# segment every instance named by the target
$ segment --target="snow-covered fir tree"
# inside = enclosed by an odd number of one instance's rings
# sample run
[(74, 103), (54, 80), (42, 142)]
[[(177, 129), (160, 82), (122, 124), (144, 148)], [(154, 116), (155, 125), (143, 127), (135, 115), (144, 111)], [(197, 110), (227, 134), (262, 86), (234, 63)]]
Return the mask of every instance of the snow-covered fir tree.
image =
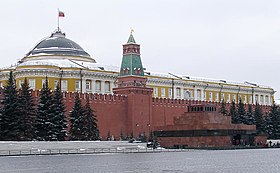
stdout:
[(264, 117), (264, 129), (267, 135), (268, 135), (268, 139), (272, 139), (274, 138), (273, 131), (274, 131), (273, 128), (272, 117), (269, 115), (271, 115), (269, 112), (268, 116)]
[(73, 108), (71, 113), (70, 114), (70, 120), (71, 124), (70, 129), (70, 140), (82, 140), (82, 136), (83, 120), (83, 109), (81, 101), (79, 95), (79, 93), (76, 93), (75, 98), (75, 100)]
[(35, 138), (38, 140), (48, 141), (51, 140), (55, 140), (56, 137), (52, 130), (53, 126), (54, 126), (51, 121), (54, 114), (53, 107), (53, 101), (52, 96), (48, 83), (48, 79), (46, 76), (46, 79), (43, 85), (43, 87), (40, 93), (39, 103), (38, 104), (37, 115), (35, 121)]
[(1, 126), (0, 132), (0, 136), (1, 140), (19, 140), (20, 127), (19, 128), (20, 115), (19, 108), (18, 103), (19, 105), (18, 98), (18, 92), (16, 89), (15, 80), (12, 71), (9, 74), (9, 78), (5, 87), (4, 85), (3, 93), (4, 97), (2, 102), (3, 106), (1, 110), (1, 115), (0, 128)]
[(57, 85), (55, 90), (53, 93), (53, 101), (52, 105), (53, 115), (51, 120), (52, 124), (53, 138), (53, 140), (57, 140), (61, 141), (65, 140), (66, 135), (67, 133), (66, 129), (67, 127), (67, 123), (65, 115), (65, 104), (63, 100), (63, 96), (60, 88), (59, 85)]
[(256, 102), (254, 113), (254, 115), (257, 133), (259, 134), (264, 132), (264, 123), (263, 114), (261, 106), (257, 103)]
[(224, 115), (224, 116), (228, 115), (227, 109), (226, 108), (226, 104), (224, 100), (225, 99), (222, 99), (220, 111), (220, 113)]
[(265, 119), (265, 129), (269, 139), (279, 139), (280, 137), (280, 116), (279, 107), (274, 103), (272, 106), (270, 111), (268, 115)]
[(236, 119), (240, 121), (237, 123), (241, 123), (246, 124), (246, 120), (247, 120), (245, 107), (243, 102), (242, 101), (241, 97), (240, 96), (237, 109), (236, 118)]
[(86, 103), (84, 107), (83, 108), (83, 116), (82, 120), (83, 121), (82, 136), (82, 140), (97, 140), (99, 137), (99, 130), (97, 124), (97, 120), (95, 111), (90, 107), (89, 97), (86, 97)]
[(248, 107), (248, 111), (246, 113), (246, 124), (251, 125), (255, 125), (256, 124), (255, 119), (253, 112), (253, 109), (251, 104), (249, 104)]
[(19, 103), (19, 107), (20, 117), (19, 121), (20, 133), (18, 134), (21, 141), (22, 140), (31, 140), (33, 139), (33, 135), (34, 127), (33, 129), (34, 120), (36, 115), (36, 111), (35, 106), (32, 95), (31, 94), (31, 90), (28, 83), (26, 78), (25, 77), (24, 82), (21, 86), (21, 90), (19, 92), (19, 100), (18, 98)]
[(238, 124), (239, 122), (239, 118), (238, 120), (236, 109), (236, 105), (234, 100), (232, 100), (229, 114), (231, 117), (233, 125), (234, 124)]

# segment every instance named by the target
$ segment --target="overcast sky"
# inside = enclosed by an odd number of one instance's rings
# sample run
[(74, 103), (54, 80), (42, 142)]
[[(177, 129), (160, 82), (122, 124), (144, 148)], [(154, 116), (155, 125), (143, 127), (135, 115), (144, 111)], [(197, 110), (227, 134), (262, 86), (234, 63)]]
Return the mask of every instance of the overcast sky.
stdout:
[(120, 66), (122, 55), (122, 46), (128, 39), (131, 27), (135, 29), (134, 36), (137, 43), (141, 44), (141, 55), (143, 64), (147, 71), (171, 73), (189, 76), (213, 78), (241, 82), (247, 81), (272, 87), (277, 91), (276, 98), (280, 98), (280, 78), (278, 77), (280, 60), (280, 0), (274, 0), (101, 0), (23, 0), (0, 1), (0, 19), (1, 25), (0, 29), (1, 37), (0, 55), (1, 67), (14, 64), (20, 59), (41, 39), (50, 35), (57, 27), (57, 8), (65, 13), (65, 18), (61, 18), (60, 27), (65, 32), (67, 37), (82, 46), (98, 63), (109, 64)]

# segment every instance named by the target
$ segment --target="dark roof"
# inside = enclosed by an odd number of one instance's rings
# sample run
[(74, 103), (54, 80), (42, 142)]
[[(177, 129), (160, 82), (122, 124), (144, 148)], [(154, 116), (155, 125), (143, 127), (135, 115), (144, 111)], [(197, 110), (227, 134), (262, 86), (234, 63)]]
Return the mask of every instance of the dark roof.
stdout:
[(90, 55), (86, 52), (84, 51), (82, 47), (73, 41), (64, 37), (66, 35), (59, 30), (55, 32), (51, 34), (51, 36), (41, 41), (29, 52), (25, 55), (28, 56), (42, 54), (59, 55), (78, 56), (90, 57)]

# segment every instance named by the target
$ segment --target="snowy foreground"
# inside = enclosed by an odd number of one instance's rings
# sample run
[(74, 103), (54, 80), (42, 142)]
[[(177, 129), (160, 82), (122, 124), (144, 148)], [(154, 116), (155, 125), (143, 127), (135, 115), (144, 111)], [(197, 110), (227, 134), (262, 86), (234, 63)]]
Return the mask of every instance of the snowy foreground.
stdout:
[(152, 152), (163, 151), (163, 148), (159, 148), (155, 150), (146, 147), (146, 143), (129, 143), (126, 141), (64, 141), (58, 142), (56, 141), (52, 142), (36, 141), (32, 142), (28, 141), (24, 142), (4, 141), (6, 142), (0, 141), (0, 156), (23, 155), (38, 155), (45, 154), (43, 155), (54, 154), (79, 154), (102, 153), (119, 153), (124, 152), (122, 153), (139, 152)]
[(97, 148), (110, 148), (112, 149), (124, 147), (127, 148), (141, 148), (146, 147), (146, 143), (129, 143), (126, 141), (58, 141), (47, 142), (43, 141), (26, 141), (22, 142), (12, 141), (0, 141), (0, 150), (30, 150), (39, 149), (41, 150), (46, 149), (44, 150), (51, 149), (76, 149)]
[(107, 172), (114, 173), (280, 173), (280, 164), (279, 157), (280, 149), (246, 149), (244, 150), (191, 150), (187, 152), (170, 152), (148, 153), (115, 154), (96, 154), (60, 155), (26, 156), (0, 157), (0, 173), (72, 173), (103, 173)]

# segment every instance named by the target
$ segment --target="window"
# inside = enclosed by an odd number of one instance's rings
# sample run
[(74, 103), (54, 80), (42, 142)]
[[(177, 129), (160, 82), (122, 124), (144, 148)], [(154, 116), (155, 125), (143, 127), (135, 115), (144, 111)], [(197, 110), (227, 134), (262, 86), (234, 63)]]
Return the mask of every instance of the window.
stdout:
[(61, 90), (63, 91), (67, 91), (68, 89), (68, 84), (67, 80), (61, 80)]
[(216, 94), (215, 101), (217, 101), (218, 103), (219, 99), (219, 93), (217, 92)]
[(89, 91), (91, 90), (91, 80), (86, 80), (86, 90)]
[(253, 96), (251, 94), (250, 99), (250, 103), (253, 104)]
[(230, 99), (230, 94), (228, 94), (227, 97), (227, 102), (228, 102), (232, 101)]
[(258, 95), (255, 95), (255, 103), (259, 103)]
[(206, 91), (204, 91), (203, 94), (203, 100), (206, 100)]
[(95, 82), (95, 90), (96, 92), (100, 92), (101, 90), (101, 80), (100, 82), (99, 80)]
[(36, 88), (35, 83), (35, 79), (29, 79), (28, 83), (29, 82), (30, 89), (31, 89), (35, 90), (35, 86)]
[(262, 95), (260, 95), (260, 104), (263, 104), (264, 102), (264, 96)]
[(55, 89), (58, 85), (58, 80), (54, 80), (54, 87)]
[(24, 83), (24, 80), (19, 80), (19, 88), (21, 88), (23, 83)]
[(105, 83), (105, 91), (106, 93), (110, 93), (110, 83), (111, 82), (107, 81)]
[(161, 88), (161, 97), (165, 97), (165, 88)]
[(191, 91), (187, 90), (185, 91), (184, 92), (184, 99), (191, 99), (192, 98), (192, 94)]
[[(42, 79), (42, 88), (43, 88), (46, 82), (46, 79)], [(48, 86), (49, 84), (49, 79), (48, 81)]]
[(172, 88), (168, 88), (168, 97), (171, 98), (172, 98)]
[(235, 103), (237, 100), (236, 99), (236, 95), (234, 93), (232, 99)]
[(81, 88), (81, 81), (76, 81), (75, 84), (75, 89), (76, 91), (80, 91), (81, 90), (80, 86)]
[(213, 101), (211, 100), (213, 99), (212, 92), (209, 92), (209, 101)]
[(267, 94), (265, 97), (265, 104), (268, 105), (269, 103), (269, 96)]
[(201, 90), (199, 88), (197, 91), (197, 100), (201, 100)]
[(176, 97), (179, 98), (181, 97), (181, 92), (180, 88), (176, 88)]
[(158, 88), (154, 87), (153, 89), (154, 97), (157, 97), (158, 95)]
[(225, 102), (224, 98), (225, 100), (224, 96), (225, 96), (223, 92), (221, 95), (221, 101), (224, 100)]

